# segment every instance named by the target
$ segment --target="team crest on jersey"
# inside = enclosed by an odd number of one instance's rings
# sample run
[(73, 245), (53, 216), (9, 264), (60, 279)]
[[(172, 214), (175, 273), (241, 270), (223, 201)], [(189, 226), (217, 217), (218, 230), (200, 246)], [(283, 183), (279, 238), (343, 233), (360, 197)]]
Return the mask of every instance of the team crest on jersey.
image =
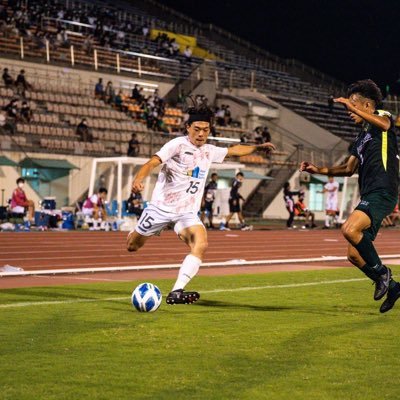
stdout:
[(204, 179), (206, 171), (201, 169), (198, 166), (191, 170), (189, 170), (187, 171), (187, 175), (191, 177), (200, 179)]

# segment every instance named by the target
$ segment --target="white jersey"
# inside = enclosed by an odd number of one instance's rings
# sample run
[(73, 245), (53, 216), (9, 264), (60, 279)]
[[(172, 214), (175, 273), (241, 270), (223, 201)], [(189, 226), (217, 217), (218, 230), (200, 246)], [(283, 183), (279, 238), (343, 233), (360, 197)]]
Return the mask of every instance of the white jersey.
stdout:
[[(333, 182), (327, 182), (324, 187), (326, 191), (327, 189), (326, 208), (328, 210), (332, 210), (336, 211), (337, 209), (338, 195), (339, 183), (335, 181)], [(330, 191), (334, 189), (337, 189), (333, 191)]]
[(211, 163), (222, 163), (227, 154), (228, 149), (214, 146), (215, 145), (205, 144), (200, 147), (193, 145), (187, 136), (173, 139), (164, 145), (156, 154), (164, 164), (160, 172), (152, 195), (151, 204), (165, 211), (179, 214), (182, 213), (192, 212), (196, 213), (199, 211), (206, 181)]
[[(339, 183), (335, 181), (334, 182), (330, 182), (326, 183), (324, 187), (327, 191), (327, 199), (331, 201), (337, 201), (338, 195)], [(333, 191), (331, 190), (336, 189)]]

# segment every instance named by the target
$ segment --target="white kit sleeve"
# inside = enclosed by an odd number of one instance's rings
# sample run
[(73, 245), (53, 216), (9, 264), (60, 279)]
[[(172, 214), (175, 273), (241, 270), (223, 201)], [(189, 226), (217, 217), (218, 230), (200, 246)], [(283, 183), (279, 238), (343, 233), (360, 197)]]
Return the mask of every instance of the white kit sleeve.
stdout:
[(215, 146), (212, 146), (211, 157), (211, 161), (217, 163), (222, 163), (227, 155), (228, 151), (228, 148), (219, 147)]
[(161, 159), (162, 163), (164, 163), (174, 156), (176, 153), (179, 146), (177, 144), (175, 140), (172, 140), (168, 142), (154, 155), (156, 155)]

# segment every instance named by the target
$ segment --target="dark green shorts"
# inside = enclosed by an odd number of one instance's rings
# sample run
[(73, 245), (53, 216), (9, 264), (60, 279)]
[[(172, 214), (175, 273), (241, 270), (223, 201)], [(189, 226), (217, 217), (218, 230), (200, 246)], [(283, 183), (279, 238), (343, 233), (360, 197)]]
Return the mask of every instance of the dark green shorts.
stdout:
[(364, 232), (368, 232), (371, 237), (371, 240), (374, 240), (380, 228), (382, 222), (384, 218), (392, 213), (396, 205), (398, 200), (396, 196), (391, 195), (384, 191), (380, 191), (378, 192), (373, 192), (366, 195), (362, 196), (360, 202), (355, 209), (361, 211), (365, 213), (370, 217), (371, 221), (371, 226)]

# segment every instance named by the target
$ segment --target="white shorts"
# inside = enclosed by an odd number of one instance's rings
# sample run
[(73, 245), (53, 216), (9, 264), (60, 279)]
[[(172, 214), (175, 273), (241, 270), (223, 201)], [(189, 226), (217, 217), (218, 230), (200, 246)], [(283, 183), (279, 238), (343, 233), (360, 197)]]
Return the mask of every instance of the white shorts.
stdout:
[(203, 224), (196, 213), (189, 213), (177, 214), (164, 211), (158, 208), (153, 205), (149, 205), (143, 212), (135, 229), (135, 231), (144, 236), (151, 236), (160, 233), (165, 227), (171, 223), (174, 223), (174, 231), (178, 234), (184, 229), (196, 225), (203, 225)]
[(14, 207), (13, 207), (11, 211), (14, 213), (19, 214), (24, 214), (25, 212), (25, 208), (21, 206), (16, 206)]
[(338, 203), (336, 199), (332, 200), (328, 199), (326, 202), (325, 207), (326, 211), (338, 211), (338, 207), (337, 203)]

